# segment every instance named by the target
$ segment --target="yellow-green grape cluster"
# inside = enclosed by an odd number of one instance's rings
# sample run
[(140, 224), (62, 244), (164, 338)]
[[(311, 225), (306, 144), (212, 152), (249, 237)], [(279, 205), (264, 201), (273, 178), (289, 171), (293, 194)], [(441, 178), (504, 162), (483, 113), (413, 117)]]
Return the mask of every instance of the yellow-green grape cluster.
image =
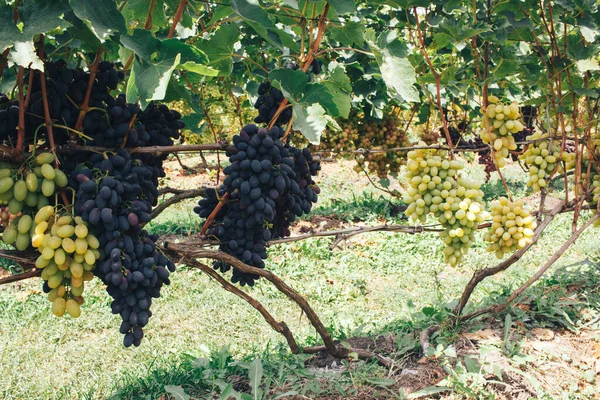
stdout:
[(506, 197), (502, 197), (491, 203), (491, 209), (492, 225), (490, 230), (485, 239), (489, 244), (486, 250), (495, 254), (498, 259), (502, 259), (506, 253), (507, 254), (524, 247), (531, 242), (534, 235), (534, 231), (537, 225), (535, 220), (526, 207), (523, 200), (518, 200), (514, 202), (510, 202)]
[(513, 135), (515, 133), (522, 131), (524, 127), (521, 121), (519, 121), (520, 115), (519, 108), (516, 102), (509, 104), (501, 104), (497, 96), (488, 96), (488, 105), (485, 111), (485, 115), (481, 123), (482, 128), (480, 135), (483, 142), (490, 145), (494, 148), (494, 155), (495, 161), (498, 167), (504, 167), (510, 150), (516, 150), (517, 148)]
[[(529, 144), (524, 152), (518, 157), (529, 166), (529, 177), (527, 185), (532, 187), (534, 191), (539, 191), (548, 184), (548, 179), (555, 171), (563, 173), (563, 161), (567, 171), (573, 169), (575, 165), (575, 153), (571, 153), (563, 151), (561, 156), (561, 141), (557, 140), (553, 141), (549, 139), (548, 140), (540, 141)], [(527, 140), (534, 140), (548, 138), (550, 133), (543, 134), (537, 132), (527, 137)]]
[(99, 250), (100, 244), (97, 238), (89, 232), (86, 223), (79, 217), (73, 217), (69, 215), (56, 215), (53, 206), (45, 206), (36, 213), (34, 221), (36, 225), (32, 239), (32, 245), (41, 253), (35, 263), (36, 267), (42, 269), (42, 276), (51, 290), (48, 294), (48, 298), (52, 303), (52, 313), (60, 317), (67, 312), (71, 317), (76, 318), (80, 316), (81, 312), (80, 306), (83, 302), (84, 281), (89, 281), (93, 279), (92, 271), (100, 254)]
[[(49, 198), (54, 195), (56, 187), (66, 187), (68, 183), (68, 178), (62, 171), (53, 167), (54, 155), (50, 153), (42, 153), (37, 156), (31, 166), (27, 164), (16, 169), (5, 165), (0, 166), (0, 202), (7, 205), (8, 212), (13, 215), (21, 215), (11, 220), (3, 235), (3, 241), (9, 244), (14, 244), (18, 250), (24, 250), (29, 246), (33, 233), (28, 231), (24, 226), (31, 226), (33, 212), (49, 205)], [(29, 210), (31, 215), (27, 215)]]
[(381, 150), (409, 146), (410, 144), (404, 131), (400, 129), (400, 120), (394, 115), (387, 116), (380, 120), (362, 118), (358, 115), (354, 115), (348, 119), (340, 122), (341, 131), (329, 131), (322, 137), (322, 141), (317, 150), (322, 151), (341, 152), (340, 157), (354, 157), (357, 163), (354, 169), (357, 173), (365, 170), (372, 174), (376, 174), (380, 178), (387, 178), (389, 174), (396, 175), (405, 161), (406, 152), (385, 152), (358, 154), (344, 154), (345, 151), (353, 151), (358, 149), (373, 150)]
[[(410, 186), (403, 201), (408, 205), (405, 213), (414, 220), (418, 220), (424, 223), (428, 214), (432, 213), (444, 227), (444, 231), (440, 235), (446, 246), (444, 253), (446, 262), (453, 266), (462, 262), (464, 255), (472, 245), (477, 227), (485, 218), (485, 205), (483, 201), (483, 193), (480, 189), (481, 183), (472, 181), (458, 175), (459, 171), (464, 168), (464, 164), (457, 160), (449, 160), (447, 151), (435, 149), (416, 149), (408, 153), (407, 171), (406, 176)], [(426, 146), (425, 142), (419, 142), (418, 146)]]
[[(404, 131), (399, 128), (399, 122), (397, 118), (388, 117), (380, 121), (371, 120), (362, 125), (362, 131), (360, 137), (355, 143), (355, 147), (371, 150), (380, 150), (410, 146), (410, 143)], [(378, 153), (367, 153), (361, 157), (357, 157), (357, 167), (354, 169), (359, 172), (365, 169), (371, 174), (375, 174), (381, 179), (387, 178), (390, 175), (397, 175), (406, 158), (406, 152), (382, 152)]]

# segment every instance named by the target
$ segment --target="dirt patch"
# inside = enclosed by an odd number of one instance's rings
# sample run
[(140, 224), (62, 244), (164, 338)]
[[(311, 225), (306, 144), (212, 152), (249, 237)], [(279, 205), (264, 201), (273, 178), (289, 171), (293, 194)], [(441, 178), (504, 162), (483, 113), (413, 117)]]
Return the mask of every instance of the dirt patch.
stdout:
[(297, 221), (292, 225), (291, 230), (292, 234), (303, 234), (315, 232), (319, 231), (332, 230), (339, 229), (344, 227), (344, 223), (337, 219), (330, 217), (325, 216), (311, 215), (308, 220), (301, 220)]

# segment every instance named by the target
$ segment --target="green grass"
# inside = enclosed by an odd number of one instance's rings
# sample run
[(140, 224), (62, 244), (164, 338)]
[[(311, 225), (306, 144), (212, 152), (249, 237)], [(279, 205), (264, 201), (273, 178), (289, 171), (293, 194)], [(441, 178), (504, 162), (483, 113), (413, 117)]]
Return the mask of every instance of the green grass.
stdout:
[[(38, 280), (2, 286), (0, 293), (0, 399), (98, 399), (102, 398), (155, 399), (165, 393), (164, 385), (183, 385), (188, 392), (204, 398), (220, 391), (217, 382), (248, 373), (240, 362), (261, 357), (266, 376), (285, 387), (313, 397), (324, 393), (351, 394), (357, 383), (384, 377), (385, 370), (364, 362), (351, 378), (346, 374), (326, 374), (328, 384), (322, 384), (323, 377), (304, 367), (302, 356), (291, 357), (286, 351), (282, 337), (271, 329), (255, 310), (193, 269), (181, 266), (161, 298), (153, 303), (153, 315), (140, 348), (124, 349), (121, 344), (122, 336), (118, 333), (119, 317), (110, 314), (110, 299), (96, 280), (86, 292), (82, 317), (77, 320), (53, 317)], [(267, 267), (304, 295), (337, 338), (344, 338), (358, 332), (406, 331), (426, 326), (442, 316), (454, 303), (474, 270), (495, 264), (496, 260), (486, 253), (482, 231), (462, 268), (452, 269), (443, 264), (440, 241), (435, 234), (413, 235), (374, 233), (358, 236), (334, 250), (329, 249), (332, 239), (316, 239), (276, 246), (270, 249)], [(392, 220), (390, 199), (366, 186), (352, 185), (351, 178), (343, 173), (322, 177), (323, 203), (314, 212), (323, 215), (335, 214), (342, 219), (371, 221), (382, 215)], [(500, 298), (527, 279), (570, 234), (569, 215), (561, 215), (547, 230), (534, 250), (529, 252), (506, 273), (485, 281), (473, 294), (476, 305), (487, 304), (490, 297)], [(277, 319), (286, 321), (302, 345), (319, 343), (315, 332), (297, 307), (264, 280), (250, 292), (269, 309)], [(582, 235), (578, 242), (567, 251), (552, 270), (558, 282), (575, 281), (580, 266), (588, 268), (600, 259), (600, 248), (597, 244), (598, 230), (590, 230)], [(167, 211), (149, 226), (154, 233), (195, 232), (199, 223), (190, 209), (191, 201)], [(499, 191), (493, 182), (489, 187), (490, 198)], [(553, 281), (549, 278), (542, 284), (551, 285)], [(539, 309), (548, 314), (548, 305)], [(557, 321), (565, 320), (558, 314)]]

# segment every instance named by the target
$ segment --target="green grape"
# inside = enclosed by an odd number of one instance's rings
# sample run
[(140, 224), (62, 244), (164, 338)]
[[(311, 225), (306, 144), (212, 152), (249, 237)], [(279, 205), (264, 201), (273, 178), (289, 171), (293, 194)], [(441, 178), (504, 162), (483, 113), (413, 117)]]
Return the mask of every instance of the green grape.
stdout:
[[(42, 269), (42, 278), (47, 281), (50, 288), (61, 287), (65, 289), (49, 295), (49, 300), (53, 302), (53, 313), (58, 316), (64, 315), (65, 310), (71, 317), (76, 318), (80, 316), (81, 312), (79, 305), (83, 302), (84, 281), (90, 281), (93, 277), (92, 271), (101, 253), (91, 247), (98, 248), (99, 240), (90, 233), (84, 221), (78, 217), (74, 218), (70, 215), (56, 215), (54, 207), (48, 206), (39, 210), (35, 216), (36, 225), (31, 241), (32, 245), (42, 254), (36, 261), (36, 266)], [(56, 303), (59, 298), (62, 302)], [(56, 307), (59, 312), (54, 312)], [(81, 262), (85, 261), (85, 265)]]
[(542, 134), (536, 131), (535, 133), (527, 137), (527, 140), (535, 140), (547, 138), (549, 140), (535, 142), (528, 145), (525, 151), (519, 157), (529, 168), (529, 178), (526, 184), (534, 189), (536, 192), (547, 186), (549, 178), (556, 172), (564, 173), (563, 162), (568, 172), (575, 167), (575, 153), (571, 153), (564, 151), (561, 152), (561, 141), (557, 141), (549, 139), (549, 133)]
[(494, 148), (494, 158), (497, 165), (500, 169), (506, 165), (506, 159), (509, 155), (509, 151), (517, 149), (513, 134), (522, 131), (524, 127), (522, 123), (519, 119), (520, 115), (518, 104), (514, 102), (510, 104), (500, 104), (499, 99), (495, 96), (488, 96), (488, 105), (481, 123), (481, 129), (480, 136), (483, 142), (490, 145)]
[[(485, 219), (485, 205), (483, 201), (483, 193), (480, 189), (481, 183), (471, 181), (463, 177), (458, 176), (458, 172), (464, 168), (463, 162), (455, 160), (449, 160), (447, 151), (435, 149), (417, 149), (408, 153), (408, 157), (406, 177), (410, 185), (404, 198), (407, 208), (405, 213), (415, 221), (425, 222), (428, 214), (433, 214), (444, 227), (444, 231), (439, 234), (446, 246), (444, 253), (446, 262), (453, 266), (461, 263), (466, 253), (474, 241), (474, 237), (477, 227)], [(425, 142), (420, 142), (418, 146), (426, 147)]]
[(486, 250), (495, 254), (498, 259), (502, 259), (506, 253), (507, 254), (524, 247), (532, 242), (532, 238), (537, 224), (535, 220), (526, 207), (523, 200), (518, 200), (515, 202), (510, 202), (506, 197), (502, 197), (491, 203), (491, 209), (492, 225), (485, 239), (489, 244)]

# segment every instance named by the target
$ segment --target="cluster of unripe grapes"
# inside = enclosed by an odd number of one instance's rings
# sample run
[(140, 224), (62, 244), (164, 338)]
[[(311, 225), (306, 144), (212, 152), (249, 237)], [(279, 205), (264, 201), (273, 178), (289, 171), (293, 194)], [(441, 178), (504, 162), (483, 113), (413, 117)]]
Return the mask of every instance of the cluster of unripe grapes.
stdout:
[[(343, 156), (343, 152), (360, 149), (371, 150), (381, 150), (404, 147), (408, 147), (410, 143), (405, 132), (400, 129), (400, 122), (397, 117), (390, 115), (381, 120), (360, 118), (357, 114), (352, 117), (340, 123), (341, 131), (328, 131), (319, 147), (320, 150), (338, 152)], [(390, 175), (397, 175), (401, 166), (405, 164), (406, 152), (389, 151), (391, 152), (373, 153), (369, 152), (354, 155), (357, 165), (353, 168), (357, 172), (366, 171), (377, 176), (382, 179), (386, 178)]]
[(547, 138), (547, 140), (539, 141), (529, 144), (526, 149), (519, 157), (529, 168), (529, 178), (526, 184), (534, 189), (536, 192), (547, 186), (549, 178), (556, 172), (564, 172), (565, 166), (567, 171), (575, 167), (575, 153), (566, 152), (566, 150), (561, 152), (561, 140), (553, 140), (549, 138), (550, 133), (543, 133), (536, 132), (526, 138), (529, 140), (538, 140)]
[(31, 243), (40, 253), (35, 263), (36, 267), (42, 269), (42, 278), (49, 289), (48, 298), (52, 303), (52, 312), (59, 317), (63, 316), (66, 311), (73, 318), (79, 317), (81, 313), (80, 306), (83, 302), (84, 281), (89, 281), (93, 279), (92, 271), (95, 267), (96, 261), (101, 255), (99, 251), (100, 244), (98, 239), (88, 231), (87, 224), (78, 216), (56, 214), (53, 206), (48, 205), (39, 210), (35, 216), (34, 234)]
[(22, 251), (29, 247), (33, 233), (27, 227), (31, 228), (32, 214), (48, 205), (55, 192), (56, 188), (63, 188), (67, 186), (68, 180), (65, 174), (60, 170), (53, 167), (54, 155), (50, 153), (41, 153), (35, 159), (16, 168), (6, 165), (0, 171), (0, 200), (7, 204), (6, 211), (13, 216), (3, 234), (3, 241), (9, 244), (14, 244), (17, 249)]
[[(416, 149), (408, 153), (408, 157), (406, 177), (410, 185), (404, 198), (404, 202), (408, 205), (405, 213), (415, 221), (425, 222), (428, 214), (433, 214), (444, 228), (440, 235), (446, 246), (443, 252), (446, 260), (450, 265), (454, 266), (462, 262), (464, 255), (472, 245), (477, 227), (485, 218), (485, 204), (483, 200), (483, 193), (480, 189), (481, 183), (472, 181), (458, 175), (458, 172), (464, 168), (464, 164), (457, 160), (448, 160), (448, 151), (433, 149)], [(426, 146), (425, 142), (419, 142), (418, 146)]]
[(525, 126), (519, 121), (520, 115), (518, 104), (514, 102), (510, 104), (501, 104), (496, 96), (492, 95), (488, 97), (488, 107), (484, 110), (485, 114), (481, 123), (482, 130), (480, 135), (483, 142), (492, 146), (494, 150), (494, 156), (496, 164), (500, 167), (504, 167), (506, 163), (506, 159), (509, 155), (509, 151), (518, 149), (512, 134), (522, 131)]
[(492, 225), (485, 239), (489, 244), (486, 250), (495, 254), (498, 259), (502, 259), (507, 254), (522, 248), (531, 243), (534, 235), (534, 231), (537, 225), (535, 219), (530, 213), (522, 199), (512, 202), (507, 197), (502, 197), (491, 203), (491, 211)]

